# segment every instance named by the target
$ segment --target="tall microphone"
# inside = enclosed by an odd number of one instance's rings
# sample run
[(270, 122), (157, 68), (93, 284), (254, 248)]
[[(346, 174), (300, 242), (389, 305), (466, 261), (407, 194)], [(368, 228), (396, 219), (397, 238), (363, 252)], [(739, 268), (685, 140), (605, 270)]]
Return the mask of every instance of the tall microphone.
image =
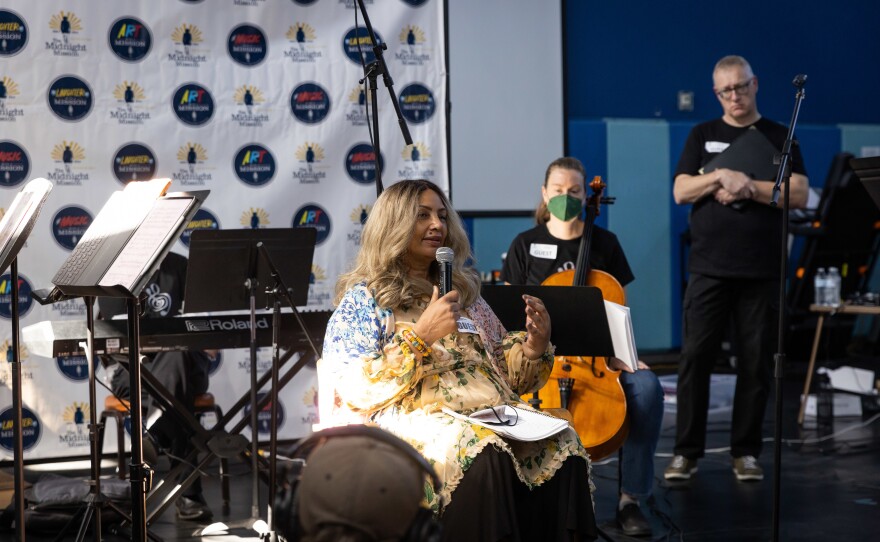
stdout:
[(454, 257), (454, 251), (448, 247), (441, 247), (436, 250), (435, 257), (439, 264), (440, 278), (440, 292), (441, 296), (452, 290), (452, 264)]
[(799, 74), (797, 75), (796, 75), (793, 81), (793, 85), (798, 88), (802, 88), (805, 84), (808, 78), (806, 74)]

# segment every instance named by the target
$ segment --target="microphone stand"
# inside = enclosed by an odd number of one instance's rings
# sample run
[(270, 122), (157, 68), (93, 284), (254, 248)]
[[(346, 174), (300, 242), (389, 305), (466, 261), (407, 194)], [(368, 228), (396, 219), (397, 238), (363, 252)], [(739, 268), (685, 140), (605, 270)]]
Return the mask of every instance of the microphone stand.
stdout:
[(782, 402), (782, 384), (785, 363), (786, 293), (786, 283), (788, 263), (787, 249), (791, 163), (791, 148), (801, 103), (805, 95), (803, 88), (808, 77), (802, 74), (795, 77), (793, 84), (797, 89), (794, 108), (788, 132), (779, 161), (779, 166), (772, 194), (771, 206), (777, 206), (781, 186), (784, 182), (784, 191), (782, 219), (782, 240), (780, 254), (780, 276), (778, 330), (778, 353), (774, 355), (775, 401), (774, 461), (773, 484), (772, 541), (779, 542), (779, 523), (781, 472)]
[[(378, 42), (369, 19), (363, 0), (357, 0), (358, 7), (362, 14), (369, 37), (372, 44), (375, 60), (365, 67), (365, 77), (359, 80), (362, 85), (365, 79), (369, 79), (370, 106), (373, 113), (371, 121), (373, 136), (373, 148), (375, 155), (376, 182), (377, 196), (381, 195), (383, 188), (381, 177), (382, 166), (381, 161), (377, 97), (377, 78), (381, 73), (385, 85), (389, 92), (405, 144), (411, 146), (413, 142), (406, 121), (402, 115), (398, 101), (393, 88), (393, 81), (388, 70), (383, 54), (388, 44)], [(360, 52), (360, 45), (357, 46)]]

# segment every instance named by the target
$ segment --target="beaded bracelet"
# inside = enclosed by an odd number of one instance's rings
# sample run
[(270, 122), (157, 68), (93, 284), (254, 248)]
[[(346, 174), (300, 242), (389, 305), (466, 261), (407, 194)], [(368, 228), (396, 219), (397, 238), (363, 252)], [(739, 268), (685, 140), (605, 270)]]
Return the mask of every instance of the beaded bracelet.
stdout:
[(401, 333), (402, 337), (408, 341), (415, 349), (417, 351), (424, 356), (430, 355), (432, 353), (432, 349), (412, 330), (408, 328), (402, 328)]

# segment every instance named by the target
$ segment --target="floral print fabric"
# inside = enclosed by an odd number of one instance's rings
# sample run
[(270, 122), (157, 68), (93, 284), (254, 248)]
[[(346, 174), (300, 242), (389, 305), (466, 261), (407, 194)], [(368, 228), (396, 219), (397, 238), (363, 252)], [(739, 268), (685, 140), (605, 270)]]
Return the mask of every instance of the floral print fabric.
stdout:
[(444, 407), (466, 414), (487, 407), (507, 403), (530, 408), (519, 396), (540, 389), (550, 376), (553, 360), (553, 346), (538, 360), (528, 360), (521, 349), (526, 337), (524, 332), (507, 332), (482, 298), (461, 313), (465, 323), (459, 325), (459, 331), (442, 338), (431, 346), (431, 354), (423, 356), (417, 351), (402, 344), (401, 329), (412, 327), (427, 305), (427, 299), (408, 309), (394, 311), (378, 307), (373, 297), (364, 285), (358, 285), (346, 293), (328, 323), (319, 378), (330, 380), (335, 391), (333, 413), (321, 412), (321, 417), (351, 422), (353, 413), (366, 423), (374, 423), (412, 444), (434, 467), (443, 483), (441, 488), (429, 488), (425, 496), (433, 510), (440, 510), (449, 503), (460, 480), (481, 450), (490, 444), (511, 455), (519, 479), (532, 488), (550, 478), (569, 456), (588, 458), (574, 430), (568, 429), (548, 439), (532, 442), (506, 440), (489, 430), (455, 418), (440, 411)]

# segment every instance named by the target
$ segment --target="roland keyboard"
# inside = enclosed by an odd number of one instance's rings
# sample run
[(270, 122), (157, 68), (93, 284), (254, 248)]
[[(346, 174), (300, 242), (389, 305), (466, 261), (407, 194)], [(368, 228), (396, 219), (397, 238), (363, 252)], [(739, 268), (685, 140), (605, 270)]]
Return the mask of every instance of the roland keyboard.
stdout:
[[(188, 316), (141, 319), (139, 348), (142, 353), (169, 351), (243, 348), (250, 347), (250, 313), (237, 313), (212, 316)], [(63, 321), (44, 321), (22, 328), (22, 341), (31, 354), (50, 358), (85, 354), (86, 320), (67, 320)], [(127, 320), (96, 320), (94, 335), (96, 354), (128, 353)], [(308, 348), (308, 341), (294, 315), (288, 311), (280, 315), (280, 347), (287, 349)], [(331, 311), (301, 312), (299, 312), (312, 339), (319, 349)], [(272, 346), (272, 313), (257, 313), (256, 318), (256, 342), (258, 347)]]

